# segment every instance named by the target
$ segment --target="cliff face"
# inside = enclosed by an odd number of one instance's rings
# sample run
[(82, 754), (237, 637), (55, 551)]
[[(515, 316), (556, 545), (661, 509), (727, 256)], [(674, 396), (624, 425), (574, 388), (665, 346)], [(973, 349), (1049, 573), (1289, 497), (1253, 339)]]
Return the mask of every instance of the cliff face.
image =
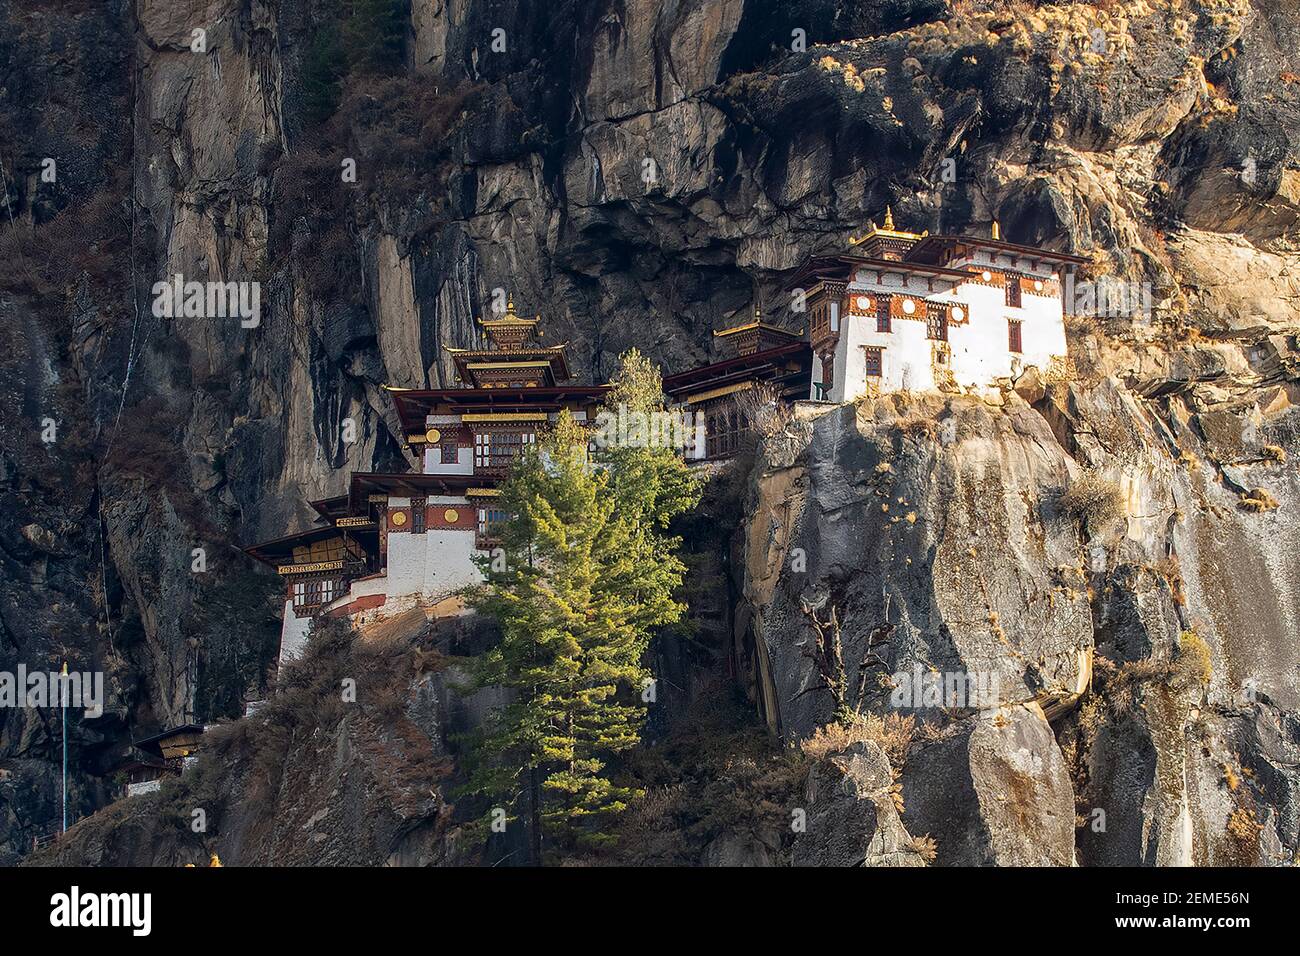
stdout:
[[(583, 380), (600, 379), (629, 345), (676, 369), (709, 358), (710, 334), (761, 301), (769, 318), (799, 328), (780, 278), (809, 254), (836, 251), (888, 202), (908, 229), (983, 230), (995, 216), (1009, 239), (1087, 252), (1115, 280), (1150, 283), (1152, 314), (1106, 318), (1071, 337), (1082, 378), (994, 410), (955, 400), (901, 414), (947, 422), (953, 433), (890, 424), (897, 410), (838, 410), (808, 425), (805, 448), (761, 475), (749, 540), (750, 602), (771, 650), (770, 686), (800, 687), (797, 595), (836, 591), (874, 628), (889, 593), (895, 659), (988, 665), (1009, 695), (1003, 724), (956, 725), (924, 752), (970, 776), (966, 813), (988, 814), (1022, 750), (1040, 760), (1027, 819), (1050, 820), (1053, 839), (1032, 851), (1000, 823), (964, 851), (935, 831), (939, 855), (1069, 860), (1072, 815), (1117, 801), (1107, 839), (1079, 838), (1079, 862), (1226, 860), (1222, 817), (1255, 811), (1262, 857), (1294, 842), (1295, 632), (1289, 556), (1295, 459), (1252, 462), (1266, 444), (1292, 450), (1296, 313), (1300, 16), (1284, 0), (1148, 0), (1144, 3), (820, 2), (546, 3), (413, 0), (352, 23), (328, 0), (91, 3), (0, 0), (0, 157), (7, 208), (0, 216), (0, 320), (7, 332), (0, 420), (0, 669), (77, 664), (106, 673), (107, 716), (73, 728), (74, 816), (107, 800), (107, 771), (130, 737), (188, 717), (228, 717), (263, 690), (276, 632), (274, 589), (232, 546), (297, 530), (309, 520), (304, 500), (341, 492), (349, 470), (404, 468), (394, 411), (380, 386), (446, 384), (442, 345), (472, 345), (474, 320), (498, 287), (541, 316)], [(1086, 652), (1121, 665), (1164, 656), (1191, 624), (1210, 646), (1213, 676), (1204, 701), (1187, 689), (1156, 709), (1144, 684), (1137, 709), (1060, 717), (1051, 731), (1032, 705), (1046, 687), (1073, 692)], [(9, 860), (57, 817), (57, 731), (49, 714), (13, 709), (0, 715), (0, 855)], [(261, 283), (259, 323), (155, 317), (152, 284), (172, 277)], [(1127, 523), (1086, 535), (1038, 505), (1084, 466), (1125, 487)], [(784, 501), (810, 558), (804, 584), (783, 580), (785, 538), (760, 541)], [(826, 716), (814, 693), (779, 705), (781, 729), (802, 736)], [(903, 817), (948, 814), (916, 775)], [(1255, 775), (1227, 792), (1219, 778), (1232, 753)], [(1264, 486), (1279, 508), (1243, 511), (1241, 492)], [(1247, 677), (1261, 682), (1250, 708), (1229, 704)]]
[(452, 689), (468, 678), (462, 663), (445, 653), (468, 638), (465, 629), (429, 621), (416, 609), (358, 634), (335, 621), (321, 630), (303, 659), (282, 671), (275, 696), (251, 717), (209, 732), (194, 766), (178, 779), (168, 779), (159, 791), (122, 801), (81, 822), (71, 833), (31, 861), (43, 865), (203, 866), (215, 852), (226, 865), (428, 866), (476, 863), (481, 844), (456, 838), (466, 813), (455, 819), (451, 798), (455, 765), (452, 739), (479, 720), (484, 709), (500, 702), (488, 691), (466, 696)]
[[(1210, 389), (1163, 379), (1160, 398), (1089, 376), (1045, 386), (1033, 376), (992, 404), (969, 398), (887, 398), (803, 415), (756, 474), (745, 548), (750, 653), (756, 661), (755, 693), (772, 728), (800, 740), (831, 718), (832, 695), (808, 645), (815, 640), (808, 608), (838, 610), (847, 688), (858, 688), (864, 710), (910, 712), (927, 721), (930, 732), (913, 746), (902, 773), (906, 826), (937, 839), (939, 863), (1236, 864), (1289, 861), (1296, 853), (1296, 650), (1300, 645), (1294, 597), (1300, 568), (1291, 546), (1297, 424), (1292, 373), (1263, 368), (1252, 386)], [(982, 701), (913, 701), (894, 694), (914, 674), (976, 674), (997, 692)], [(1071, 511), (1069, 489), (1091, 484), (1110, 490), (1113, 511), (1081, 516)]]

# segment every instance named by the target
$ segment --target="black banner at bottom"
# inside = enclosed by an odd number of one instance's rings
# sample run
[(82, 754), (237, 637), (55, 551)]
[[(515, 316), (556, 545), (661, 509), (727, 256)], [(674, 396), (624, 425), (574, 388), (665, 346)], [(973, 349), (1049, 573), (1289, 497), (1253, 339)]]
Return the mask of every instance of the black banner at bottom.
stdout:
[(481, 943), (562, 934), (577, 929), (589, 939), (602, 932), (651, 933), (673, 927), (716, 926), (732, 939), (749, 934), (764, 940), (785, 921), (822, 932), (854, 934), (886, 927), (952, 943), (954, 933), (983, 933), (995, 925), (1082, 939), (1113, 935), (1197, 933), (1227, 943), (1241, 932), (1290, 930), (1300, 877), (1294, 869), (1059, 870), (1045, 869), (698, 870), (680, 869), (247, 869), (227, 867), (206, 869), (0, 869), (0, 907), (11, 930), (84, 943), (113, 940), (117, 944), (249, 942), (262, 932), (290, 931), (295, 943), (339, 944), (403, 931), (432, 921), (473, 933)]

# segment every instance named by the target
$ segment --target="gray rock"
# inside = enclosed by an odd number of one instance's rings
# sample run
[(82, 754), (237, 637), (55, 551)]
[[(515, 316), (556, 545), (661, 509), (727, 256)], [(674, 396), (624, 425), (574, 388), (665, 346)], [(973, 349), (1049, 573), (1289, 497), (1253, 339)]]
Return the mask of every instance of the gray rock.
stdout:
[(940, 740), (913, 748), (903, 772), (904, 823), (912, 833), (928, 833), (937, 843), (936, 865), (995, 865), (1070, 866), (1074, 861), (1074, 798), (1069, 774), (1051, 730), (1040, 710), (1031, 705), (1010, 707), (961, 722)]
[(853, 744), (848, 749), (817, 762), (810, 772), (806, 790), (806, 830), (796, 834), (793, 852), (793, 865), (800, 866), (924, 866), (925, 862), (899, 817), (891, 790), (894, 784), (889, 759), (876, 743), (867, 741)]
[(701, 857), (701, 865), (709, 867), (770, 867), (775, 865), (775, 851), (770, 843), (753, 834), (743, 833), (729, 833), (715, 838), (709, 843)]

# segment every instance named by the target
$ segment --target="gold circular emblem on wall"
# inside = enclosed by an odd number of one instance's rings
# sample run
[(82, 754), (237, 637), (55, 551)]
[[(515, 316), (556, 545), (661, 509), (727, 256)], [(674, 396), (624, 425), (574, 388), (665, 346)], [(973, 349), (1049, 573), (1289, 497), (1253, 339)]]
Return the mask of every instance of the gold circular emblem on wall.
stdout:
[(458, 519), (458, 512), (454, 509), (449, 508), (444, 511), (444, 520), (450, 524), (455, 523)]
[(390, 523), (396, 527), (400, 527), (405, 524), (407, 520), (407, 515), (403, 512), (399, 511), (393, 513), (390, 517)]
[(426, 442), (430, 444), (438, 444), (441, 440), (441, 435), (439, 430), (435, 428), (431, 428), (426, 431), (425, 436)]

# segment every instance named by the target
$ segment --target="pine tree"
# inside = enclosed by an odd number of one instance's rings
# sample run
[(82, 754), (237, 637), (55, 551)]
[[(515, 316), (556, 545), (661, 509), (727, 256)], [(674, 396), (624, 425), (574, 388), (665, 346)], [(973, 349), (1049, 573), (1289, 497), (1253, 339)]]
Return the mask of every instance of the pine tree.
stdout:
[(323, 7), (318, 24), (304, 54), (301, 77), (301, 93), (305, 118), (312, 124), (324, 123), (338, 108), (345, 80), (352, 74), (390, 74), (401, 70), (410, 11), (408, 0), (335, 0)]
[[(653, 630), (679, 620), (686, 608), (672, 597), (686, 569), (675, 553), (679, 542), (665, 532), (670, 518), (693, 506), (699, 494), (688, 468), (670, 449), (606, 448), (589, 457), (586, 432), (565, 412), (537, 446), (523, 455), (502, 488), (501, 506), (510, 516), (499, 533), (505, 561), (481, 560), (487, 583), (471, 595), (472, 606), (500, 622), (502, 642), (479, 660), (475, 683), (513, 689), (515, 700), (500, 710), (479, 738), (469, 790), (512, 803), (520, 799), (529, 812), (532, 863), (541, 863), (543, 830), (600, 842), (600, 822), (621, 811), (638, 792), (612, 781), (608, 760), (638, 743), (647, 708), (642, 694), (652, 678), (644, 662)], [(632, 398), (615, 387), (614, 399), (661, 406), (657, 372), (648, 386), (641, 379)], [(632, 355), (618, 381), (630, 385), (640, 372)]]
[(337, 26), (331, 22), (327, 22), (317, 29), (310, 42), (304, 59), (301, 84), (304, 114), (310, 123), (317, 124), (324, 122), (333, 114), (339, 103), (342, 81), (347, 71), (347, 65)]
[(390, 73), (401, 69), (404, 42), (409, 20), (409, 6), (406, 0), (349, 0), (345, 5), (349, 11), (343, 23), (343, 34), (348, 53), (348, 64), (365, 73)]
[[(671, 519), (693, 508), (700, 498), (699, 482), (681, 457), (681, 449), (659, 441), (666, 436), (682, 436), (687, 428), (655, 427), (654, 416), (676, 415), (666, 410), (661, 376), (657, 368), (635, 348), (620, 357), (620, 365), (610, 382), (611, 390), (606, 401), (606, 413), (628, 419), (638, 415), (647, 416), (647, 431), (643, 436), (628, 435), (599, 449), (597, 457), (609, 472), (612, 483), (612, 496), (623, 513), (646, 525), (654, 539), (647, 542), (664, 555), (663, 565), (673, 567), (669, 558), (680, 544), (680, 540), (661, 536)], [(675, 568), (679, 574), (685, 569), (678, 564)]]

